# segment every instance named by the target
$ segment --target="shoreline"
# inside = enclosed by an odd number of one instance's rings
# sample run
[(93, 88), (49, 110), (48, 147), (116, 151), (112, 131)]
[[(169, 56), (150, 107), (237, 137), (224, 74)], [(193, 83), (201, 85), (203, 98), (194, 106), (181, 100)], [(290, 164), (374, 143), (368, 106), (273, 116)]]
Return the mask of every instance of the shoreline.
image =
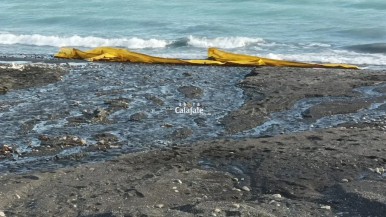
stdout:
[[(73, 166), (45, 171), (32, 171), (20, 174), (0, 174), (1, 194), (0, 209), (7, 216), (96, 216), (100, 215), (113, 216), (308, 216), (380, 216), (386, 212), (386, 195), (385, 184), (386, 152), (383, 142), (386, 138), (386, 123), (384, 117), (368, 117), (372, 114), (360, 113), (371, 109), (371, 105), (386, 101), (386, 89), (382, 86), (386, 81), (386, 71), (279, 68), (261, 67), (246, 73), (235, 68), (213, 67), (220, 71), (245, 75), (242, 80), (231, 84), (242, 89), (242, 106), (228, 112), (218, 120), (225, 133), (197, 142), (188, 140), (202, 124), (211, 124), (207, 119), (195, 120), (196, 126), (172, 126), (166, 131), (173, 144), (142, 152), (125, 154), (103, 162), (82, 163), (82, 157), (69, 160), (77, 163)], [(202, 84), (204, 67), (149, 66), (128, 64), (124, 67), (146, 70), (176, 70), (177, 78), (196, 86), (181, 86), (172, 99), (187, 100), (197, 97), (202, 100), (208, 93), (208, 87)], [(258, 136), (252, 132), (276, 114), (293, 110), (300, 116), (297, 120), (304, 126), (311, 127), (305, 132), (282, 132), (274, 129)], [(90, 117), (90, 124), (108, 125), (110, 116), (116, 112), (132, 109), (122, 101), (109, 102), (106, 116)], [(32, 77), (26, 79), (36, 82), (30, 85), (37, 88), (48, 83), (55, 84), (65, 70), (44, 81), (45, 75), (51, 72), (30, 67), (26, 72), (35, 72)], [(357, 116), (361, 122), (340, 124), (333, 127), (326, 126), (319, 129), (310, 126), (332, 117), (341, 117), (338, 115)], [(108, 134), (96, 136), (106, 149), (97, 151), (100, 156), (119, 145), (120, 141)], [(54, 135), (45, 135), (43, 148), (49, 151), (64, 142)], [(380, 95), (365, 95), (352, 89), (378, 84), (373, 90)], [(307, 99), (325, 99), (298, 110), (296, 105)], [(163, 95), (148, 96), (149, 102), (160, 105), (166, 101)], [(385, 113), (386, 106), (382, 105), (375, 109), (374, 113)], [(137, 114), (132, 120), (146, 122), (146, 117)], [(12, 77), (16, 84), (21, 83), (26, 76)], [(95, 143), (88, 146), (99, 149), (101, 144)], [(233, 135), (244, 135), (237, 139), (227, 138)], [(18, 70), (6, 75), (20, 75)], [(82, 140), (76, 140), (73, 145), (80, 145)], [(56, 162), (53, 157), (47, 164)], [(0, 76), (4, 75), (4, 70), (0, 69)], [(72, 136), (64, 141), (73, 141)], [(85, 113), (83, 121), (89, 117)]]

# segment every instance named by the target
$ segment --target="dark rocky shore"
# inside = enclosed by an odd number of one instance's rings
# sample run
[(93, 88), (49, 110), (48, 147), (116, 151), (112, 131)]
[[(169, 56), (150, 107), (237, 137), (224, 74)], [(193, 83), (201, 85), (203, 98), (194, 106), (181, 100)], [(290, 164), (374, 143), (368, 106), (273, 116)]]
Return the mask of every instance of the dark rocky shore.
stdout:
[[(240, 81), (233, 84), (243, 89), (244, 104), (218, 120), (225, 132), (217, 137), (194, 141), (184, 140), (195, 133), (195, 128), (164, 125), (165, 129), (170, 129), (169, 139), (174, 140), (172, 144), (146, 151), (126, 154), (101, 162), (80, 163), (75, 166), (63, 168), (0, 174), (0, 216), (294, 216), (384, 216), (386, 212), (386, 145), (386, 120), (382, 118), (366, 118), (361, 116), (360, 121), (344, 122), (331, 127), (315, 128), (301, 132), (283, 132), (264, 135), (244, 134), (272, 119), (272, 114), (289, 110), (300, 100), (330, 97), (335, 100), (325, 100), (301, 112), (299, 122), (318, 124), (331, 116), (346, 115), (350, 116), (373, 108), (375, 104), (381, 104), (373, 110), (380, 115), (386, 111), (383, 83), (386, 82), (386, 71), (273, 68), (255, 68)], [(6, 94), (17, 89), (57, 82), (66, 70), (29, 67), (21, 71), (14, 69), (0, 69), (0, 88), (6, 89), (0, 94)], [(113, 135), (106, 133), (95, 135), (97, 144), (89, 145), (79, 137), (46, 135), (39, 138), (42, 146), (39, 156), (49, 156), (66, 146), (84, 146), (88, 149), (102, 153), (122, 146), (121, 141)], [(109, 115), (128, 107), (129, 101), (121, 99), (108, 102), (106, 110), (100, 110), (93, 113), (85, 113), (71, 124), (86, 122), (109, 125)], [(202, 98), (208, 93), (198, 80), (191, 85), (181, 85), (175, 98)], [(373, 96), (364, 98), (355, 88), (378, 85)], [(141, 123), (148, 118), (145, 111), (131, 115), (129, 122)], [(162, 96), (148, 95), (144, 97), (156, 106), (163, 106)], [(206, 117), (192, 117), (199, 128), (208, 124)], [(3, 145), (0, 154), (9, 156), (15, 150)], [(239, 70), (232, 68), (219, 68), (229, 73)], [(193, 75), (183, 74), (187, 79)], [(56, 162), (54, 157), (47, 162)], [(74, 162), (80, 159), (72, 158)]]

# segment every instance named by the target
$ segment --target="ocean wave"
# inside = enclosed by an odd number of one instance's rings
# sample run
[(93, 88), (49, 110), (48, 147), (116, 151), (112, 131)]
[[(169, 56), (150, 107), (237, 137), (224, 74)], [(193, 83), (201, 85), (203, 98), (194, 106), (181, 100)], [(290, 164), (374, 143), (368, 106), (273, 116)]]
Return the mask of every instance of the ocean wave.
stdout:
[(200, 48), (205, 48), (214, 47), (228, 49), (235, 48), (246, 47), (252, 44), (264, 43), (265, 41), (260, 38), (236, 37), (221, 37), (213, 38), (189, 36), (188, 37), (175, 40), (154, 39), (143, 39), (135, 37), (129, 38), (104, 38), (91, 36), (83, 37), (76, 35), (68, 37), (56, 36), (47, 36), (38, 34), (28, 35), (17, 35), (9, 33), (0, 33), (0, 44), (5, 44), (9, 45), (16, 44), (59, 47), (71, 46), (80, 47), (92, 47), (109, 46), (122, 47), (134, 49), (153, 48), (163, 48), (168, 46), (173, 47), (181, 47), (188, 46)]
[(266, 56), (267, 58), (287, 60), (292, 61), (309, 62), (332, 63), (352, 64), (361, 65), (373, 65), (382, 66), (386, 64), (386, 56), (381, 54), (366, 54), (349, 51), (341, 50), (333, 50), (329, 52), (326, 51), (324, 52), (307, 53), (297, 54), (276, 54), (270, 53)]
[(213, 38), (199, 37), (189, 36), (187, 41), (188, 45), (195, 47), (204, 48), (213, 47), (229, 49), (236, 48), (245, 47), (252, 44), (262, 43), (266, 42), (263, 39), (259, 38), (237, 37), (221, 37)]
[(386, 53), (386, 43), (373, 43), (371, 44), (364, 44), (349, 46), (345, 48), (347, 48), (351, 50), (358, 51), (356, 52), (371, 53)]
[(19, 44), (41, 46), (66, 47), (65, 46), (93, 47), (108, 46), (112, 46), (129, 48), (133, 49), (154, 48), (162, 48), (167, 46), (169, 42), (165, 40), (153, 39), (143, 39), (135, 37), (131, 38), (114, 38), (110, 39), (90, 36), (86, 37), (82, 37), (76, 35), (68, 37), (52, 36), (46, 36), (37, 34), (29, 35), (17, 35), (8, 33), (0, 34), (0, 44)]

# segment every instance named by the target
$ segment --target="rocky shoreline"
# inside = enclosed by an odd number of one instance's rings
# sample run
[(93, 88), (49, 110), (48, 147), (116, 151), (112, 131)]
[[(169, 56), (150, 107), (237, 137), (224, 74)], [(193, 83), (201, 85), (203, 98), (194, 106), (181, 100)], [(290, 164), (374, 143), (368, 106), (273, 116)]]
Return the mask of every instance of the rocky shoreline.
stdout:
[[(250, 131), (269, 120), (272, 114), (289, 110), (301, 99), (331, 97), (335, 100), (327, 100), (312, 106), (300, 114), (299, 121), (315, 123), (325, 117), (354, 114), (369, 109), (372, 105), (386, 101), (383, 94), (386, 89), (379, 87), (373, 97), (361, 98), (361, 93), (352, 89), (366, 86), (381, 85), (386, 81), (386, 71), (273, 68), (255, 68), (237, 84), (243, 91), (244, 104), (239, 108), (230, 112), (219, 120), (225, 131), (223, 136), (195, 142), (184, 142), (196, 131), (188, 127), (180, 128), (170, 125), (173, 144), (148, 151), (127, 154), (102, 162), (81, 163), (76, 166), (51, 170), (0, 174), (0, 214), (7, 216), (351, 216), (382, 216), (386, 211), (386, 157), (386, 147), (384, 143), (386, 136), (386, 120), (381, 118), (369, 118), (359, 122), (343, 123), (335, 126), (294, 133), (286, 132), (282, 135), (248, 136), (234, 138), (230, 136)], [(46, 71), (30, 67), (24, 75), (0, 69), (0, 87), (8, 84), (12, 74), (14, 82), (3, 94), (13, 89), (24, 88), (25, 78), (38, 86), (58, 81), (64, 71), (56, 71), (45, 76)], [(94, 150), (99, 147), (101, 151), (123, 146), (118, 139), (106, 133), (96, 135), (98, 141), (105, 142), (96, 146), (88, 146), (80, 137), (46, 135), (40, 138), (43, 147), (60, 148), (64, 145), (85, 146)], [(174, 97), (199, 98), (206, 95), (208, 91), (195, 81), (194, 85), (180, 85), (181, 94)], [(83, 114), (85, 120), (95, 120), (99, 124), (108, 124), (109, 119), (104, 119), (102, 110), (98, 113)], [(125, 108), (128, 101), (110, 102), (106, 116)], [(137, 113), (128, 120), (139, 124), (148, 117), (144, 114)], [(148, 96), (149, 100), (162, 105), (162, 96)], [(381, 105), (375, 111), (382, 114), (386, 108)], [(0, 153), (13, 153), (3, 146)], [(208, 124), (205, 118), (195, 123)], [(222, 68), (228, 72), (236, 69)], [(40, 71), (44, 74), (35, 76)]]

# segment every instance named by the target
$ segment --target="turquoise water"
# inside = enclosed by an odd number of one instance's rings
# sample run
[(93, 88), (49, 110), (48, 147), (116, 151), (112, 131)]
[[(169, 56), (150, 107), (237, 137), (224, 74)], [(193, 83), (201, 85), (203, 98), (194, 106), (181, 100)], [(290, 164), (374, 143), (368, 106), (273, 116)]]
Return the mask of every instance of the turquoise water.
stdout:
[(188, 58), (205, 58), (207, 47), (215, 47), (235, 52), (240, 52), (272, 58), (303, 61), (348, 63), (373, 66), (386, 66), (386, 0), (322, 0), (318, 1), (298, 0), (199, 0), (193, 1), (171, 0), (166, 1), (148, 0), (137, 1), (125, 0), (87, 0), (70, 1), (66, 0), (37, 0), (33, 1), (17, 0), (0, 0), (0, 55), (25, 54), (36, 54), (51, 55), (58, 51), (59, 47), (66, 46), (82, 48), (91, 48), (99, 46), (110, 46), (123, 47), (136, 51), (158, 56)]

